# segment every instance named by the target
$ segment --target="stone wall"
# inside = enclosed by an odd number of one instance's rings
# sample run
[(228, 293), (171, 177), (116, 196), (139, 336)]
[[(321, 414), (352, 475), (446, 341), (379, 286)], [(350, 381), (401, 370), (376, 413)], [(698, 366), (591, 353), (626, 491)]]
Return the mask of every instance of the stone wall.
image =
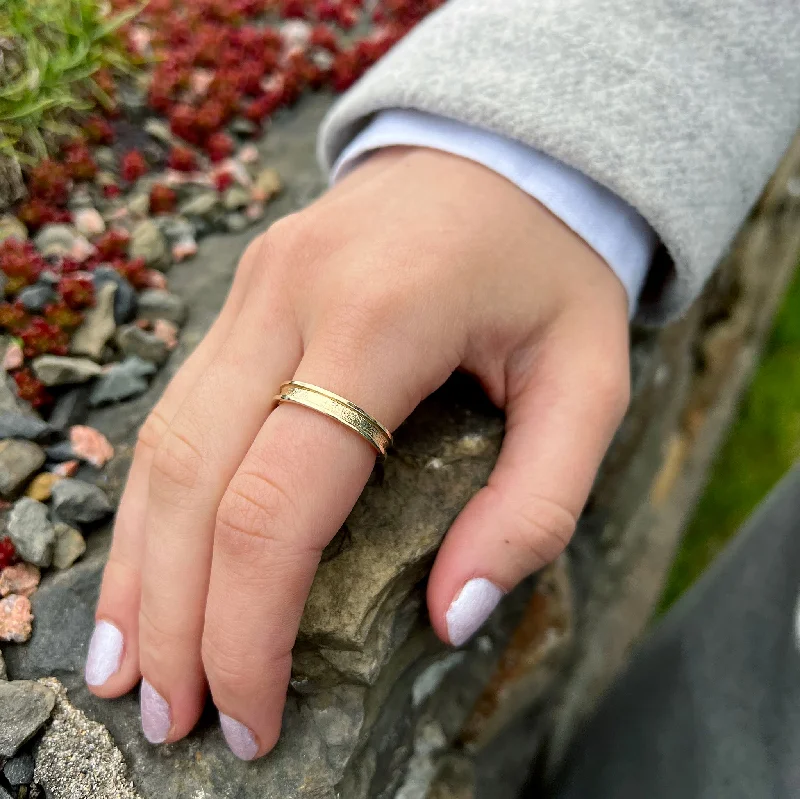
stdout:
[[(302, 621), (282, 738), (272, 755), (254, 764), (241, 764), (227, 752), (210, 711), (197, 733), (176, 745), (152, 748), (140, 737), (137, 700), (133, 695), (111, 703), (97, 701), (82, 687), (82, 665), (110, 531), (94, 534), (84, 563), (46, 582), (33, 598), (37, 624), (31, 644), (7, 650), (8, 668), (14, 678), (60, 677), (75, 705), (106, 726), (121, 749), (141, 797), (258, 797), (264, 799), (431, 799), (514, 796), (534, 760), (545, 770), (556, 764), (575, 729), (624, 660), (631, 645), (647, 623), (684, 523), (700, 491), (710, 462), (750, 374), (800, 247), (800, 145), (796, 145), (702, 300), (683, 321), (659, 331), (633, 333), (634, 400), (607, 458), (569, 553), (511, 594), (476, 640), (460, 651), (449, 650), (435, 639), (427, 624), (423, 600), (424, 578), (439, 542), (461, 507), (488, 476), (500, 446), (503, 420), (467, 378), (454, 379), (427, 401), (398, 432), (394, 455), (374, 475), (350, 518), (325, 553)], [(192, 311), (178, 354), (159, 377), (151, 393), (123, 408), (97, 411), (90, 422), (109, 436), (120, 454), (108, 470), (108, 491), (118, 494), (128, 465), (135, 431), (176, 366), (207, 329), (224, 296), (237, 257), (249, 235), (207, 241), (199, 262), (174, 267), (170, 286), (185, 297)], [(271, 130), (262, 148), (288, 178), (289, 192), (276, 214), (301, 206), (322, 188), (312, 164), (313, 134), (327, 101), (314, 97)]]

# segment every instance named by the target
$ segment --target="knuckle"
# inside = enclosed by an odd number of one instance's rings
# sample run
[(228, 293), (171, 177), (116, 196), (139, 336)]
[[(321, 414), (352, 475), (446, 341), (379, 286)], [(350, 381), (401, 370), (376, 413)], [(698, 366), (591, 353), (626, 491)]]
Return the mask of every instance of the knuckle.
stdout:
[(275, 675), (281, 673), (279, 669), (285, 670), (288, 678), (291, 662), (291, 651), (270, 656), (270, 663), (265, 663), (262, 658), (254, 657), (248, 658), (242, 649), (241, 642), (229, 641), (225, 637), (212, 634), (204, 634), (201, 646), (201, 659), (212, 689), (218, 690), (222, 686), (241, 695), (250, 696), (254, 694), (252, 687), (264, 681), (264, 674)]
[(168, 429), (168, 424), (156, 408), (148, 416), (137, 434), (136, 450), (144, 450), (155, 453), (165, 433)]
[(593, 396), (598, 405), (615, 419), (621, 419), (624, 415), (630, 402), (631, 386), (630, 374), (626, 364), (623, 366), (603, 359), (599, 359), (590, 376), (587, 385), (591, 386)]
[(308, 223), (307, 218), (309, 211), (288, 214), (272, 224), (266, 232), (261, 236), (258, 244), (262, 256), (267, 255), (276, 256), (278, 260), (284, 260), (289, 257), (310, 249), (317, 236), (314, 226)]
[(153, 613), (152, 609), (148, 604), (143, 602), (139, 610), (139, 632), (140, 648), (142, 653), (146, 653), (151, 657), (158, 657), (162, 660), (167, 653), (174, 652), (176, 645), (182, 645), (190, 643), (193, 639), (193, 634), (186, 628), (177, 627), (173, 629), (169, 628), (160, 617)]
[(186, 436), (171, 428), (163, 436), (155, 452), (152, 463), (150, 485), (160, 496), (171, 493), (175, 489), (192, 490), (197, 484), (202, 470), (203, 458), (200, 449)]

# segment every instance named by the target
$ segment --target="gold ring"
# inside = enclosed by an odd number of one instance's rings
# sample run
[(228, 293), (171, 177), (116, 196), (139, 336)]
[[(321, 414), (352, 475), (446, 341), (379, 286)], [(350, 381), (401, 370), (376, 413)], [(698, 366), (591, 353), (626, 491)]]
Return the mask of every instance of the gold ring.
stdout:
[(357, 405), (334, 393), (308, 383), (297, 381), (287, 381), (281, 385), (279, 394), (273, 398), (280, 403), (289, 402), (305, 406), (332, 418), (361, 435), (365, 439), (377, 450), (381, 457), (385, 457), (388, 448), (392, 443), (392, 436), (389, 430)]

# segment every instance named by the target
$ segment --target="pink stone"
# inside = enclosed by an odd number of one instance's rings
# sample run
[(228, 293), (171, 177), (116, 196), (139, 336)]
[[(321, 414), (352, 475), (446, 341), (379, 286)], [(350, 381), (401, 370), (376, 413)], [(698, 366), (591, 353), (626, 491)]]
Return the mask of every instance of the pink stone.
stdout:
[(86, 260), (96, 252), (96, 248), (84, 237), (79, 235), (75, 237), (73, 246), (70, 251), (70, 255), (75, 261), (82, 262)]
[(81, 458), (97, 468), (101, 468), (114, 456), (114, 449), (106, 437), (94, 428), (83, 425), (76, 425), (70, 428), (70, 442), (72, 450)]
[(162, 273), (150, 268), (147, 273), (147, 286), (151, 288), (166, 289), (167, 287), (167, 279)]
[(23, 596), (13, 594), (0, 601), (0, 641), (9, 641), (19, 643), (23, 643), (31, 637), (33, 617), (30, 600)]
[(156, 320), (153, 329), (153, 334), (158, 338), (165, 342), (169, 350), (174, 349), (177, 344), (177, 339), (178, 327), (173, 323), (166, 320)]
[(223, 161), (213, 169), (210, 173), (212, 180), (221, 174), (230, 174), (237, 183), (248, 188), (252, 185), (252, 179), (243, 163), (237, 160), (229, 158)]
[(215, 73), (211, 70), (201, 69), (197, 68), (191, 73), (190, 80), (190, 87), (191, 91), (195, 96), (200, 97), (205, 96), (212, 81)]
[(150, 321), (145, 319), (136, 319), (133, 324), (143, 330), (150, 330)]
[(5, 568), (0, 573), (0, 596), (4, 597), (13, 594), (29, 597), (34, 593), (39, 584), (41, 575), (39, 570), (36, 566), (23, 562)]
[(175, 243), (172, 248), (172, 254), (175, 261), (180, 262), (197, 254), (198, 246), (195, 240), (190, 238), (185, 238)]
[(246, 144), (238, 151), (237, 158), (242, 164), (253, 164), (259, 160), (259, 152), (256, 146), (252, 144)]
[(23, 362), (23, 353), (20, 345), (16, 342), (12, 342), (7, 348), (4, 354), (3, 361), (3, 367), (6, 372), (21, 367)]
[(77, 211), (73, 214), (73, 221), (76, 228), (80, 233), (90, 239), (104, 233), (106, 226), (104, 220), (98, 211), (93, 208), (85, 208)]
[(260, 219), (264, 214), (264, 206), (262, 202), (252, 202), (246, 208), (245, 215), (249, 220), (254, 221)]
[(70, 460), (58, 464), (52, 469), (53, 473), (57, 474), (63, 477), (72, 477), (77, 471), (79, 467), (79, 460)]

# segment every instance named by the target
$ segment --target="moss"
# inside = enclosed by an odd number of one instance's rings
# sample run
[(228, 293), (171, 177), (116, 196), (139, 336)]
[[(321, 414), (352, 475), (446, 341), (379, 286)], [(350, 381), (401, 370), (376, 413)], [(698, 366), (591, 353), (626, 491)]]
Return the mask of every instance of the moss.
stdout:
[(727, 439), (714, 466), (709, 483), (683, 539), (662, 598), (660, 612), (666, 610), (701, 574), (732, 537), (757, 505), (800, 456), (800, 272), (798, 272), (783, 302), (760, 364)]

